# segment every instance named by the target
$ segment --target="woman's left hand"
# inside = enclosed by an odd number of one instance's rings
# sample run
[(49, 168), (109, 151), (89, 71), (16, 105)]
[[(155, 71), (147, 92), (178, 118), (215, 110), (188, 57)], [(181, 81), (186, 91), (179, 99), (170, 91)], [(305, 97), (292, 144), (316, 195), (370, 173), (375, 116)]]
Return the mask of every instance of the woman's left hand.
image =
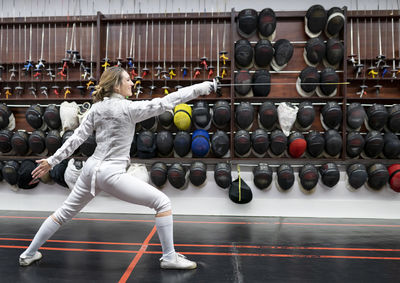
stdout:
[(40, 164), (33, 170), (31, 174), (32, 174), (32, 178), (35, 179), (39, 178), (46, 174), (51, 168), (50, 164), (48, 163), (46, 159), (42, 159), (40, 160), (36, 160), (37, 164), (38, 163)]

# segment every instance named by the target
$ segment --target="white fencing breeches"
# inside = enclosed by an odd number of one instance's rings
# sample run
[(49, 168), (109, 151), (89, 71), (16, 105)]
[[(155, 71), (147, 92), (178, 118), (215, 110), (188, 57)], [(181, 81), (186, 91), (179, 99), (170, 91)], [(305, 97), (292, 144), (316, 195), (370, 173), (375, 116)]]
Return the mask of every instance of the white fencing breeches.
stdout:
[[(98, 170), (95, 179), (96, 191), (102, 190), (119, 199), (135, 204), (146, 206), (155, 209), (156, 213), (159, 213), (171, 210), (171, 204), (169, 198), (163, 193), (149, 184), (139, 179), (134, 177), (130, 174), (126, 173), (126, 163), (118, 161), (103, 161)], [(70, 194), (61, 207), (55, 211), (54, 215), (61, 224), (69, 220), (77, 214), (94, 196), (90, 193), (91, 187), (92, 176), (94, 172), (94, 161), (89, 158), (84, 167), (82, 172)]]

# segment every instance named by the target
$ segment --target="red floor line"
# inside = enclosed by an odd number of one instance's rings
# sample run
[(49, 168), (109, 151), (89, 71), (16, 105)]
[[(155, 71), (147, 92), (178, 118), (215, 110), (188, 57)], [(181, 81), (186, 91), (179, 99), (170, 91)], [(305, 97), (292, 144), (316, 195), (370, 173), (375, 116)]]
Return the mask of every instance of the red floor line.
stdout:
[(243, 253), (212, 253), (192, 252), (182, 252), (182, 254), (193, 255), (216, 255), (223, 256), (221, 255), (230, 256), (244, 256), (265, 257), (283, 257), (304, 258), (327, 258), (348, 259), (373, 259), (380, 260), (378, 259), (385, 260), (400, 260), (400, 257), (383, 257), (361, 256), (351, 256), (329, 255), (310, 255), (288, 254), (265, 254)]
[(148, 244), (155, 233), (156, 231), (156, 226), (153, 226), (153, 228), (149, 234), (144, 241), (139, 251), (134, 258), (119, 281), (119, 283), (125, 283), (129, 277), (135, 267), (142, 256), (146, 250), (148, 246)]
[[(114, 250), (98, 249), (94, 249), (74, 248), (64, 248), (46, 247), (41, 247), (40, 250), (44, 250), (63, 251), (69, 251), (88, 252), (96, 252), (115, 253), (137, 253), (140, 251), (126, 250)], [(20, 246), (4, 245), (0, 245), (0, 248), (10, 248), (25, 249), (29, 247), (27, 246)]]
[[(140, 246), (143, 244), (141, 243), (137, 243), (117, 242), (111, 242), (91, 241), (83, 241), (63, 240), (47, 240), (47, 242), (62, 243), (67, 243), (86, 244), (95, 244), (114, 245), (119, 245), (136, 246)], [(0, 238), (0, 240), (7, 241), (32, 241), (32, 239), (22, 238)], [(159, 244), (147, 244), (150, 245), (161, 245)]]
[[(274, 246), (252, 245), (225, 245), (203, 244), (175, 244), (175, 246), (180, 247), (200, 247), (231, 248), (233, 247), (237, 248), (260, 249), (293, 250), (327, 250), (360, 251), (387, 252), (400, 252), (400, 249), (389, 249), (367, 248), (355, 248), (333, 247), (315, 247), (293, 246)], [(63, 240), (48, 240), (47, 242), (61, 243), (84, 244), (110, 245), (132, 246), (136, 246), (143, 245), (143, 243), (114, 242), (81, 241)], [(32, 239), (20, 238), (0, 238), (0, 240), (7, 241), (32, 241)], [(160, 243), (148, 243), (147, 246), (160, 246)]]
[[(355, 227), (381, 227), (396, 228), (400, 228), (400, 225), (394, 224), (368, 224), (346, 223), (318, 223), (296, 222), (236, 222), (200, 221), (178, 220), (174, 220), (174, 223), (204, 224), (219, 224), (242, 225), (288, 225), (311, 226), (332, 226)], [(134, 222), (153, 223), (155, 220), (145, 220), (123, 219), (112, 219), (90, 218), (74, 218), (71, 220), (92, 221), (120, 222)], [(0, 216), (0, 218), (21, 219), (45, 219), (48, 217), (40, 217), (18, 216)]]
[[(208, 252), (181, 252), (182, 254), (189, 255), (197, 255), (220, 256), (236, 256), (259, 257), (267, 257), (290, 258), (309, 258), (332, 259), (359, 259), (382, 260), (400, 260), (400, 257), (389, 257), (367, 256), (353, 256), (331, 255), (311, 255), (289, 254), (267, 254), (245, 253), (226, 253), (218, 252), (220, 253)], [(136, 253), (135, 259), (140, 253), (140, 257), (144, 254), (161, 254), (161, 251), (147, 251), (113, 250), (82, 249), (60, 248), (42, 247), (41, 250), (71, 251), (94, 252), (124, 253)], [(16, 246), (0, 245), (0, 248), (9, 248), (26, 249), (28, 246)], [(125, 282), (134, 268), (134, 265), (127, 276), (125, 281), (119, 281), (121, 282)], [(129, 265), (131, 266), (134, 261)], [(127, 273), (129, 266), (127, 270), (125, 273)]]

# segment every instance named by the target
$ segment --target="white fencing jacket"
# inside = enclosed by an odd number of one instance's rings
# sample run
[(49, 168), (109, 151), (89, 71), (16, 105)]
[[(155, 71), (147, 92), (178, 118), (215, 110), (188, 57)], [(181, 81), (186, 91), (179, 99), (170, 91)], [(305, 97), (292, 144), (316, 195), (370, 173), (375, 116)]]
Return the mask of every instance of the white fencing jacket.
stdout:
[(172, 110), (175, 105), (189, 101), (196, 98), (200, 95), (205, 95), (209, 94), (213, 86), (212, 82), (205, 82), (180, 89), (179, 90), (161, 98), (155, 98), (151, 100), (141, 101), (132, 101), (125, 99), (122, 95), (115, 93), (101, 101), (94, 104), (89, 111), (78, 128), (74, 132), (55, 153), (55, 154), (47, 159), (48, 163), (52, 168), (70, 155), (95, 131), (97, 146), (94, 153), (83, 166), (91, 166), (91, 180), (90, 189), (91, 194), (95, 195), (96, 174), (102, 162), (107, 161), (126, 163), (125, 169), (129, 165), (130, 157), (129, 153), (135, 130), (135, 124), (154, 116), (159, 115), (168, 110)]

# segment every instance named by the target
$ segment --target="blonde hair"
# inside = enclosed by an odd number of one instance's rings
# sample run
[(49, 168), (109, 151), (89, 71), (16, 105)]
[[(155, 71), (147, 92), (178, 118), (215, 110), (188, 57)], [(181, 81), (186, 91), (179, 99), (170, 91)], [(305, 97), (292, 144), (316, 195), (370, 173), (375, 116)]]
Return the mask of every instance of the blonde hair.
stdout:
[(103, 73), (100, 78), (99, 84), (95, 86), (95, 89), (92, 94), (93, 103), (95, 103), (103, 100), (105, 96), (106, 97), (110, 97), (113, 92), (114, 94), (114, 89), (115, 87), (120, 85), (121, 83), (122, 78), (122, 74), (125, 70), (123, 68), (117, 67), (111, 67), (106, 69)]

